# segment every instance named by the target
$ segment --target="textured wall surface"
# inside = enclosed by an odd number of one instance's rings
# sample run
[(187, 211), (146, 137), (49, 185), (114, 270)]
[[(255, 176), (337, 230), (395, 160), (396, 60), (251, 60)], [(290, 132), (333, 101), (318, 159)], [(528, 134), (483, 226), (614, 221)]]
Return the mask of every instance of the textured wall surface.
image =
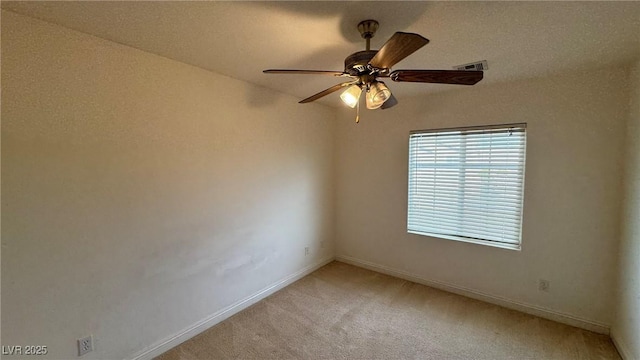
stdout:
[[(391, 109), (362, 112), (359, 126), (353, 122), (353, 111), (344, 111), (338, 116), (337, 135), (337, 254), (410, 274), (428, 280), (571, 316), (607, 327), (611, 324), (616, 271), (623, 147), (628, 105), (627, 70), (619, 68), (494, 85), (474, 87), (412, 99), (399, 99), (401, 104)], [(408, 135), (411, 130), (521, 122), (528, 123), (522, 247), (521, 252), (410, 234), (406, 230), (407, 200)], [(538, 291), (538, 278), (550, 281), (549, 293)], [(393, 83), (392, 87), (414, 85)]]
[(616, 320), (612, 329), (612, 334), (619, 346), (623, 347), (622, 352), (631, 359), (640, 359), (640, 219), (640, 61), (633, 68), (630, 78), (632, 82), (629, 118), (627, 133), (624, 186), (624, 195), (620, 252), (618, 301), (616, 305), (617, 313)]
[(319, 105), (299, 106), (295, 99), (184, 64), (33, 19), (2, 12), (2, 345), (48, 344), (50, 358), (76, 358), (76, 338), (93, 333), (97, 349), (84, 358), (114, 359), (127, 357), (288, 276), (333, 254), (332, 153), (334, 111)]

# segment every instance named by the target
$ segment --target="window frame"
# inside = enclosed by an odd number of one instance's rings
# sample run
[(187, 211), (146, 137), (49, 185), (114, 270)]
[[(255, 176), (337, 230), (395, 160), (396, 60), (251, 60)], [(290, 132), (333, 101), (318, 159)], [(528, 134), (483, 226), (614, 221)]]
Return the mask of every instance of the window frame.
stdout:
[[(407, 194), (407, 232), (412, 234), (457, 241), (519, 251), (522, 249), (522, 236), (524, 205), (525, 189), (526, 156), (527, 150), (527, 123), (511, 123), (507, 124), (501, 124), (474, 126), (417, 130), (409, 131), (408, 147)], [(521, 172), (519, 194), (519, 215), (517, 225), (517, 243), (501, 242), (497, 240), (492, 240), (446, 233), (430, 232), (415, 230), (415, 223), (414, 229), (410, 228), (410, 224), (412, 212), (412, 207), (415, 206), (411, 201), (412, 179), (416, 174), (412, 175), (412, 171), (418, 171), (412, 168), (412, 137), (418, 134), (457, 132), (470, 131), (468, 132), (488, 131), (488, 133), (495, 133), (501, 130), (508, 131), (510, 129), (517, 129), (517, 131), (522, 133), (522, 146), (517, 148), (522, 151), (517, 153), (521, 158), (521, 168), (517, 169)], [(466, 153), (464, 155), (462, 171), (468, 170), (466, 152), (469, 150), (465, 147), (459, 151)], [(464, 135), (461, 133), (457, 135), (449, 135), (461, 138), (460, 142), (464, 142)], [(464, 221), (464, 218), (462, 215), (454, 221)], [(464, 197), (466, 192), (463, 186), (460, 190)], [(464, 198), (459, 204), (464, 204)]]

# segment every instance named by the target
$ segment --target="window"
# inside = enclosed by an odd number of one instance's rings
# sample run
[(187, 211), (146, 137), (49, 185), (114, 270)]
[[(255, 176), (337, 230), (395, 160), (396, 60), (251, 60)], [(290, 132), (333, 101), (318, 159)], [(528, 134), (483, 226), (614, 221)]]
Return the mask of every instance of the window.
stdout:
[(411, 233), (513, 249), (520, 249), (526, 138), (526, 124), (510, 124), (506, 125), (419, 131), (410, 132), (409, 144), (408, 211), (407, 230)]

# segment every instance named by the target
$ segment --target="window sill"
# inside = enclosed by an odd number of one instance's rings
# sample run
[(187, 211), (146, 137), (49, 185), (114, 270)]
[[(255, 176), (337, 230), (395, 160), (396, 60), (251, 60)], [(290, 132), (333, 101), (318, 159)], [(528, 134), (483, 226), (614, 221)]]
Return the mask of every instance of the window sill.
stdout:
[(430, 237), (463, 242), (494, 247), (511, 250), (521, 251), (521, 247), (520, 244), (513, 244), (501, 243), (492, 241), (476, 239), (467, 238), (458, 236), (439, 234), (422, 232), (407, 230), (408, 233), (417, 235), (426, 236)]

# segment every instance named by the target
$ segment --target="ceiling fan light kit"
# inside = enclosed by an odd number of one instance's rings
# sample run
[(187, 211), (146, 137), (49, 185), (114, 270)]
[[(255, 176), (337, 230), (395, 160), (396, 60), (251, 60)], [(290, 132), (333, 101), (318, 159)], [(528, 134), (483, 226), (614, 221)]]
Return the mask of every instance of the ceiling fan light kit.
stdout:
[(345, 104), (353, 109), (358, 103), (362, 92), (362, 88), (358, 85), (355, 84), (348, 87), (345, 91), (341, 93), (340, 97)]
[[(475, 70), (398, 70), (391, 72), (391, 67), (427, 44), (429, 40), (416, 33), (397, 32), (378, 50), (370, 50), (370, 42), (379, 26), (377, 20), (363, 20), (356, 27), (366, 42), (366, 50), (356, 52), (346, 57), (344, 71), (273, 69), (262, 71), (268, 74), (303, 74), (326, 75), (350, 78), (350, 81), (338, 84), (300, 101), (301, 104), (311, 102), (341, 89), (346, 88), (340, 95), (341, 100), (348, 106), (352, 108), (357, 106), (363, 90), (365, 91), (365, 101), (368, 109), (387, 109), (399, 103), (384, 82), (377, 80), (378, 77), (387, 77), (396, 82), (415, 82), (466, 85), (473, 85), (483, 79), (483, 71)], [(358, 112), (355, 120), (359, 120)]]
[(390, 90), (386, 86), (383, 82), (373, 81), (369, 86), (367, 93), (366, 103), (368, 109), (375, 109), (379, 108), (390, 98), (391, 94)]

